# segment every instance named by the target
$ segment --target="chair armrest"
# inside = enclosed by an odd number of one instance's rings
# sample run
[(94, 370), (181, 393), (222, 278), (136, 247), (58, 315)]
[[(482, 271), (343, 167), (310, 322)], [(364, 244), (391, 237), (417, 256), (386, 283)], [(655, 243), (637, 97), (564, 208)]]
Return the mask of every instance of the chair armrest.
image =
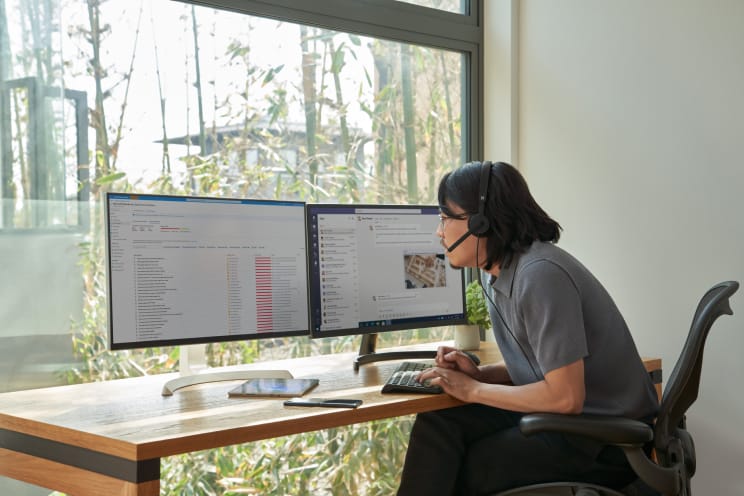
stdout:
[(557, 432), (584, 436), (606, 444), (623, 445), (642, 445), (652, 440), (654, 435), (651, 427), (645, 423), (627, 418), (619, 417), (595, 415), (570, 415), (546, 413), (526, 414), (520, 421), (520, 431), (526, 435), (530, 435), (542, 432)]

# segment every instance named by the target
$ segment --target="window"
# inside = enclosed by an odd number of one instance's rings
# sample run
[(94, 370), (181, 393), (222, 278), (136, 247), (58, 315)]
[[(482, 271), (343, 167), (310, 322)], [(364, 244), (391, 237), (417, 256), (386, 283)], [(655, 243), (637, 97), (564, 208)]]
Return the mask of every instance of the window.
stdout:
[(417, 5), (434, 8), (456, 13), (463, 14), (468, 13), (469, 2), (465, 0), (398, 0), (400, 1)]
[[(0, 391), (172, 369), (178, 353), (170, 349), (109, 353), (101, 343), (106, 317), (101, 198), (106, 190), (218, 196), (377, 203), (434, 203), (436, 183), (443, 172), (480, 153), (481, 1), (424, 1), (278, 0), (274, 1), (220, 0), (194, 2), (101, 0), (0, 1), (0, 299), (6, 303), (0, 308)], [(354, 350), (358, 343), (331, 338), (313, 341), (300, 338), (267, 344), (260, 342), (213, 346), (210, 356), (217, 364), (341, 350)], [(397, 334), (389, 339), (433, 339), (442, 334), (426, 330)], [(173, 459), (173, 468), (187, 462)]]

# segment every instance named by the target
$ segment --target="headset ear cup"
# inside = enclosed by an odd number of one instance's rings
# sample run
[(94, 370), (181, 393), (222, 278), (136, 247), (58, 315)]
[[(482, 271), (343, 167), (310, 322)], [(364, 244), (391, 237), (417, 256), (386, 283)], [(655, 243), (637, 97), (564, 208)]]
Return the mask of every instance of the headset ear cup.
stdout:
[(468, 222), (468, 230), (474, 235), (480, 237), (486, 234), (490, 227), (490, 223), (488, 219), (485, 215), (479, 213), (473, 215), (469, 217)]
[(490, 225), (488, 218), (485, 214), (485, 210), (488, 193), (488, 188), (490, 180), (490, 175), (492, 167), (492, 163), (488, 161), (481, 163), (480, 169), (481, 169), (479, 184), (479, 198), (478, 213), (470, 216), (468, 220), (468, 226), (469, 232), (478, 237), (482, 237), (489, 231)]

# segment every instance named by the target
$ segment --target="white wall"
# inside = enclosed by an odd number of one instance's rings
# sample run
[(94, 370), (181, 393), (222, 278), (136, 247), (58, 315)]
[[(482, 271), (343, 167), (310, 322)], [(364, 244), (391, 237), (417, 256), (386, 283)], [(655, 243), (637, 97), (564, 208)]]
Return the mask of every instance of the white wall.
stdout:
[[(733, 279), (744, 283), (744, 2), (738, 0), (521, 0), (486, 0), (486, 159), (513, 160), (526, 176), (537, 199), (565, 228), (560, 244), (580, 258), (604, 282), (623, 311), (643, 356), (661, 356), (667, 378), (686, 337), (695, 304), (706, 289), (719, 281)], [(697, 445), (698, 470), (692, 485), (696, 494), (744, 494), (744, 389), (738, 379), (744, 375), (744, 292), (743, 288), (732, 299), (733, 317), (723, 315), (713, 328), (706, 347), (700, 396), (689, 412), (688, 423)]]

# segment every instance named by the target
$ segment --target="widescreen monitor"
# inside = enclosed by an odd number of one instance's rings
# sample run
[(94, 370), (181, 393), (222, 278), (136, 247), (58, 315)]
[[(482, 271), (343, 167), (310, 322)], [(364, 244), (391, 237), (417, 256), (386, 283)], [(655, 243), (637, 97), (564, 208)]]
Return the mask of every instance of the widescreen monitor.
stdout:
[[(310, 299), (310, 327), (313, 338), (462, 324), (466, 322), (463, 272), (450, 266), (436, 232), (439, 222), (439, 212), (437, 206), (417, 206), (318, 204), (308, 204), (306, 208)], [(363, 345), (360, 354), (373, 351)]]
[(109, 323), (109, 341), (111, 350), (304, 335), (309, 333), (304, 203), (298, 202), (114, 193), (107, 193), (106, 224), (108, 259)]

